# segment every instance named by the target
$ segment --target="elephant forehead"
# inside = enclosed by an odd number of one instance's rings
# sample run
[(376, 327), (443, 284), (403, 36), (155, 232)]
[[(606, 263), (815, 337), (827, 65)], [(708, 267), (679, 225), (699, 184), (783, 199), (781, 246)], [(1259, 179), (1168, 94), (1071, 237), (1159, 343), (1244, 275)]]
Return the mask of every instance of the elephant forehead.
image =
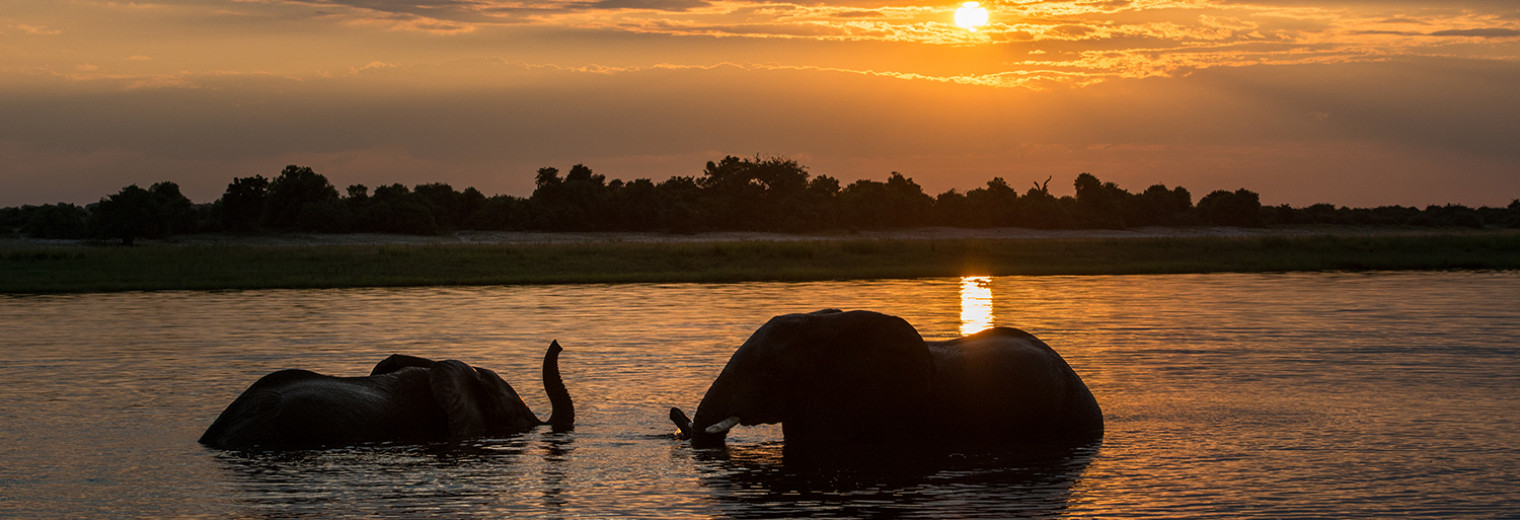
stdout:
[(751, 341), (797, 343), (809, 346), (817, 346), (870, 338), (879, 339), (885, 336), (898, 336), (921, 341), (916, 330), (903, 319), (871, 311), (842, 311), (832, 310), (805, 314), (791, 314), (774, 317), (752, 335)]

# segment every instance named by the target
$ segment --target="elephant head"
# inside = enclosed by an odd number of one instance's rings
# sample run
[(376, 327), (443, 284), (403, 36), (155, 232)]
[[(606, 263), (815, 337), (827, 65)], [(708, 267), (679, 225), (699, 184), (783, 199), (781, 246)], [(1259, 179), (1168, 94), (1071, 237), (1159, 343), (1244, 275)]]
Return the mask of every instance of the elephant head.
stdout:
[(690, 424), (682, 425), (680, 410), (672, 410), (673, 417), (697, 445), (722, 443), (729, 429), (737, 425), (782, 423), (786, 438), (843, 441), (877, 440), (923, 423), (935, 366), (926, 345), (915, 329), (901, 318), (865, 311), (845, 312), (831, 309), (811, 313), (776, 316), (758, 329), (735, 353), (704, 396)]
[(543, 359), (541, 370), (544, 388), (552, 407), (550, 419), (541, 422), (510, 385), (493, 371), (453, 360), (435, 361), (414, 356), (395, 354), (378, 363), (371, 371), (370, 377), (395, 372), (410, 367), (429, 369), (428, 385), (436, 403), (447, 414), (451, 436), (459, 438), (477, 436), (488, 433), (524, 431), (540, 424), (549, 424), (553, 431), (570, 431), (574, 423), (574, 406), (559, 371), (558, 358), (563, 348), (553, 340)]

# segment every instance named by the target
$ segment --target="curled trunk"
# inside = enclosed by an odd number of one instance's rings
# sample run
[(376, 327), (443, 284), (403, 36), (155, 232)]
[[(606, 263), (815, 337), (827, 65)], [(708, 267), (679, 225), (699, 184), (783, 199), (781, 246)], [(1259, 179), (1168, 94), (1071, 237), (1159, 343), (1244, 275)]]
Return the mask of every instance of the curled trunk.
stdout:
[(562, 380), (558, 365), (558, 357), (563, 348), (554, 340), (545, 355), (542, 366), (542, 375), (544, 387), (552, 407), (551, 415), (547, 422), (551, 427), (552, 431), (560, 432), (573, 430), (575, 417), (573, 402)]

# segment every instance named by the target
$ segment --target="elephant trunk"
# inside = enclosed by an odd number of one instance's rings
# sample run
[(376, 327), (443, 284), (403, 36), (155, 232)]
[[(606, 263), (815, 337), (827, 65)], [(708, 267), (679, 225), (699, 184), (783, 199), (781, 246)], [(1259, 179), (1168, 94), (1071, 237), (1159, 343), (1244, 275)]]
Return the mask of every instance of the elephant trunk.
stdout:
[(670, 418), (680, 430), (676, 437), (683, 440), (689, 440), (697, 447), (716, 447), (723, 446), (728, 430), (740, 420), (736, 417), (731, 417), (717, 424), (698, 429), (692, 419), (688, 418), (686, 414), (678, 408), (672, 407), (670, 411)]
[[(697, 447), (710, 447), (721, 446), (725, 444), (728, 431), (732, 426), (732, 422), (725, 427), (721, 427), (722, 423), (715, 425), (710, 425), (703, 427), (693, 427), (690, 431), (690, 439), (693, 445)], [(732, 418), (733, 423), (738, 423), (738, 418)]]
[(753, 383), (743, 376), (736, 376), (726, 367), (724, 372), (711, 386), (700, 403), (690, 424), (689, 433), (692, 444), (699, 446), (715, 446), (724, 444), (729, 430), (739, 424), (754, 424), (776, 421), (767, 419), (756, 404), (749, 400), (762, 393)]
[(573, 430), (575, 414), (572, 400), (562, 380), (558, 365), (558, 358), (562, 348), (556, 341), (552, 341), (550, 346), (545, 355), (542, 366), (542, 375), (544, 387), (552, 407), (551, 415), (547, 422), (551, 427), (552, 431), (560, 432)]

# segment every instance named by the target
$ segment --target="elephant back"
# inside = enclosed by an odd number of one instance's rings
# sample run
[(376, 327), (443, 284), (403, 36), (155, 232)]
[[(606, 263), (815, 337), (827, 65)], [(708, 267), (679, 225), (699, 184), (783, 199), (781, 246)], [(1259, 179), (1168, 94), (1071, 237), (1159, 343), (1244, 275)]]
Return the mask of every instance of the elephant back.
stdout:
[(1015, 328), (999, 327), (958, 339), (929, 344), (936, 366), (933, 394), (940, 421), (955, 425), (968, 438), (998, 441), (1013, 440), (1061, 441), (1082, 442), (1102, 436), (1103, 427), (1102, 413), (1095, 398), (1082, 380), (1056, 351), (1034, 336)]

